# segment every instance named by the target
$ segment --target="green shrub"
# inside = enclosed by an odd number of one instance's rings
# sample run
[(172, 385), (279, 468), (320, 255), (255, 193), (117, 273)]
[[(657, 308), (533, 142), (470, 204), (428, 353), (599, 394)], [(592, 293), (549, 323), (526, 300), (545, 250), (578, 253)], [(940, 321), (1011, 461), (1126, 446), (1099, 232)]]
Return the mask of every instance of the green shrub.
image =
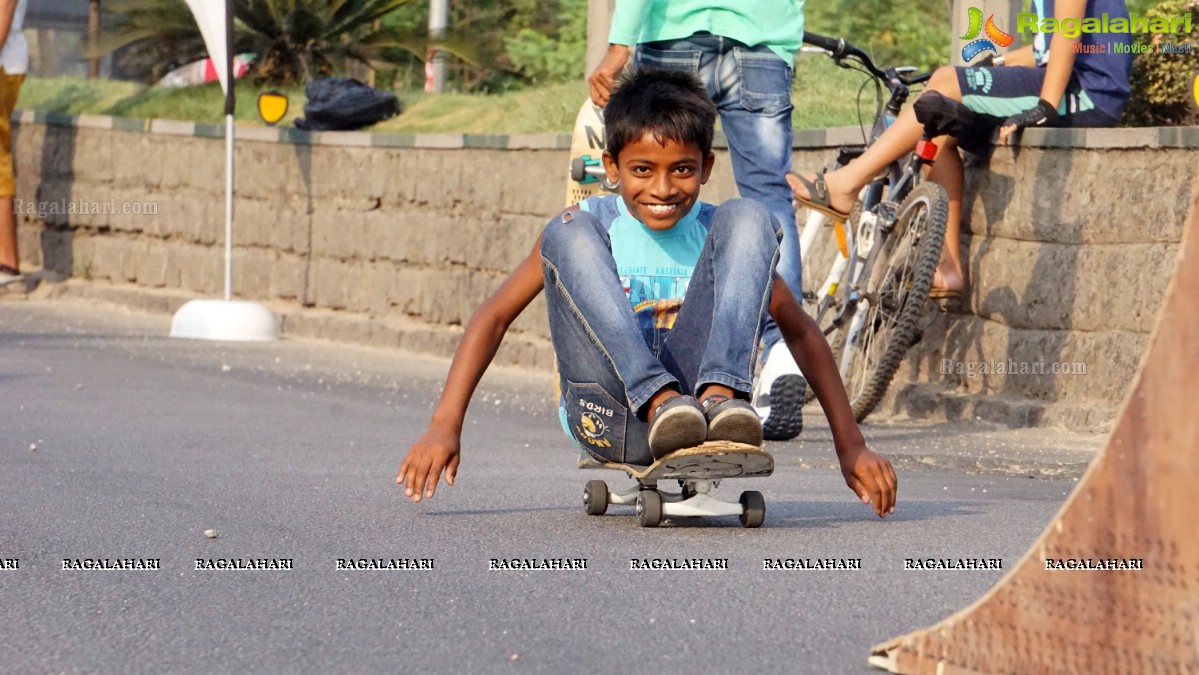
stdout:
[(1199, 70), (1199, 0), (1166, 0), (1157, 4), (1144, 14), (1150, 18), (1191, 16), (1192, 31), (1189, 35), (1184, 33), (1164, 34), (1141, 33), (1134, 35), (1134, 45), (1149, 45), (1153, 50), (1160, 42), (1169, 42), (1175, 45), (1190, 43), (1191, 53), (1170, 54), (1153, 51), (1135, 56), (1131, 74), (1132, 95), (1125, 109), (1123, 123), (1127, 125), (1146, 126), (1199, 125), (1199, 109), (1195, 100), (1194, 82)]

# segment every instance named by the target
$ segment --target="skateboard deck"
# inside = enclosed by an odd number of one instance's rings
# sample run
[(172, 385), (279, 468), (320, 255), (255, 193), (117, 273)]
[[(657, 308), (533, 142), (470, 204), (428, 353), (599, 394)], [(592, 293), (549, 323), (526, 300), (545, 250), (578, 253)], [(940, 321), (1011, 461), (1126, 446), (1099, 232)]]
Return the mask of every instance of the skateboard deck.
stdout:
[(602, 153), (605, 147), (605, 139), (601, 107), (597, 106), (588, 98), (581, 107), (577, 116), (572, 135), (570, 153), (570, 165), (564, 206), (569, 207), (584, 199), (614, 190), (614, 186), (608, 185), (603, 175)]
[(739, 477), (759, 477), (772, 475), (774, 466), (774, 458), (761, 447), (725, 441), (710, 441), (694, 447), (681, 449), (648, 466), (641, 466), (619, 463), (597, 463), (599, 468), (623, 470), (631, 477), (645, 483), (660, 480), (683, 479), (703, 479), (710, 480)]

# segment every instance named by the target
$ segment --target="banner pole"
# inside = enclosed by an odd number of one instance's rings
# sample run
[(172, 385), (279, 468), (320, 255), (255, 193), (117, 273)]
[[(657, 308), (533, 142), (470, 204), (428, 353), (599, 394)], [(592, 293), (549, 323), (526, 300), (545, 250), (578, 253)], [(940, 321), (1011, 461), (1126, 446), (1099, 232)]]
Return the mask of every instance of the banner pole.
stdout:
[(234, 119), (232, 115), (226, 115), (226, 188), (225, 221), (225, 244), (224, 297), (227, 301), (232, 299), (231, 290), (231, 283), (233, 219), (233, 180), (234, 160), (233, 145)]
[[(258, 302), (232, 300), (232, 287), (234, 187), (235, 98), (233, 58), (236, 48), (234, 41), (234, 3), (230, 0), (185, 0), (199, 25), (214, 66), (222, 75), (225, 98), (226, 179), (224, 299), (192, 299), (185, 303), (175, 312), (170, 333), (173, 338), (234, 341), (272, 341), (278, 339), (278, 323), (273, 313), (264, 305)], [(216, 14), (219, 7), (224, 9), (224, 40), (220, 39), (222, 27)], [(243, 293), (255, 291), (243, 285)]]
[(233, 15), (234, 9), (232, 0), (225, 0), (225, 31), (226, 35), (225, 64), (224, 63), (226, 89), (225, 104), (226, 126), (226, 173), (225, 250), (224, 298), (227, 302), (232, 299), (232, 280), (231, 276), (232, 260), (234, 167), (234, 127), (235, 93), (233, 74), (234, 47), (233, 34)]

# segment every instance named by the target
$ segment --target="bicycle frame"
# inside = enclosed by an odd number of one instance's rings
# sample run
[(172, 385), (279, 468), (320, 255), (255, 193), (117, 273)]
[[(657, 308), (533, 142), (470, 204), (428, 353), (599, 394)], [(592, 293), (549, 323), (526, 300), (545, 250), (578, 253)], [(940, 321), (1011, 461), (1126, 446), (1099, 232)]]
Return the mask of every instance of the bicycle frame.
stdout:
[[(934, 161), (936, 149), (925, 137), (915, 152), (894, 162), (859, 193), (860, 211), (854, 220), (833, 223), (838, 252), (826, 278), (818, 287), (804, 294), (805, 301), (812, 304), (810, 311), (827, 338), (840, 329), (846, 331), (843, 344), (857, 345), (876, 299), (872, 293), (870, 278), (878, 251), (883, 249), (894, 227), (900, 205), (922, 180), (924, 166)], [(834, 49), (818, 49), (841, 64), (840, 59), (846, 56), (855, 57), (876, 82), (885, 84), (891, 94), (885, 106), (878, 109), (865, 147), (872, 145), (897, 118), (910, 93), (909, 85), (928, 81), (929, 73), (905, 79), (900, 73), (916, 70), (893, 68), (881, 71), (870, 62), (868, 56), (839, 40)], [(800, 240), (802, 264), (806, 266), (814, 243), (821, 229), (827, 226), (829, 218), (818, 212), (812, 212), (805, 223)], [(855, 356), (852, 349), (844, 349), (837, 355), (837, 366), (843, 380), (847, 381)], [(833, 168), (840, 168), (862, 152), (842, 148)]]
[[(883, 204), (898, 205), (919, 179), (919, 167), (900, 159), (895, 162), (877, 179), (868, 184), (858, 196), (863, 204), (860, 222), (833, 222), (839, 254), (825, 279), (810, 297), (805, 290), (805, 299), (815, 299), (816, 303), (813, 313), (819, 324), (827, 311), (836, 303), (837, 291), (847, 282), (852, 288), (829, 325), (821, 328), (827, 336), (844, 324), (848, 317), (852, 316), (861, 296), (856, 287), (873, 243), (886, 234), (884, 229), (894, 222), (894, 208), (889, 209), (889, 218), (879, 218), (875, 208)], [(900, 74), (916, 70), (912, 68), (896, 68), (880, 71), (866, 60), (865, 64), (871, 76), (888, 84), (892, 95), (884, 108), (877, 113), (865, 147), (872, 145), (894, 121), (910, 92), (908, 85), (927, 81), (928, 73), (905, 80)], [(829, 217), (819, 212), (811, 212), (802, 230), (800, 240), (801, 264), (806, 265), (820, 229), (827, 225)], [(842, 148), (833, 168), (839, 168), (861, 153)], [(804, 51), (817, 51), (837, 59), (836, 54), (826, 49), (804, 47)], [(871, 247), (863, 252), (859, 250), (861, 241), (866, 241)], [(892, 186), (884, 199), (883, 190), (888, 183)]]

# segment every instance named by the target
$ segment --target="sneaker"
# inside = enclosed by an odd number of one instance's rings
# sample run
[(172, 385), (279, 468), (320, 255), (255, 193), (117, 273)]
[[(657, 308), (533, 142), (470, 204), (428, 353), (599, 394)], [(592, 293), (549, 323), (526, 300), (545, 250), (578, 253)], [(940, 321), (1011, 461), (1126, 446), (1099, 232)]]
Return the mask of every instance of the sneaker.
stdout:
[(651, 453), (655, 459), (661, 459), (677, 450), (702, 444), (708, 437), (708, 422), (698, 401), (693, 396), (682, 395), (668, 399), (659, 405), (655, 411), (649, 431), (648, 442)]
[(761, 446), (763, 439), (763, 427), (758, 415), (754, 409), (747, 401), (730, 398), (720, 395), (712, 395), (703, 400), (702, 405), (708, 425), (707, 434), (707, 441), (726, 441)]
[(24, 280), (24, 276), (18, 271), (5, 265), (0, 265), (0, 287), (4, 287), (13, 284), (19, 283)]
[(803, 429), (802, 410), (805, 399), (807, 384), (784, 342), (780, 340), (769, 348), (754, 387), (752, 406), (761, 418), (764, 438), (768, 440), (789, 440), (798, 436)]

